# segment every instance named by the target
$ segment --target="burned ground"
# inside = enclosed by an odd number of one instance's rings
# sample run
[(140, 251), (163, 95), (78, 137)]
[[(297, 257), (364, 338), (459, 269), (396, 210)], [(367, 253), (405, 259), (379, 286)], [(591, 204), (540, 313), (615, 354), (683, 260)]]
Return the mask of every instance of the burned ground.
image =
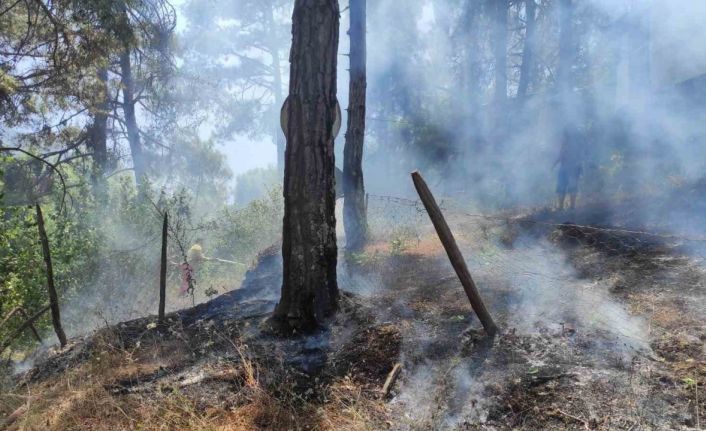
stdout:
[[(440, 245), (429, 230), (421, 230), (402, 247), (396, 240), (373, 243), (363, 255), (341, 257), (340, 284), (345, 289), (341, 309), (328, 331), (288, 340), (263, 333), (261, 324), (274, 307), (281, 268), (275, 249), (263, 254), (242, 287), (205, 304), (170, 315), (167, 328), (156, 327), (152, 318), (123, 323), (74, 342), (65, 351), (46, 355), (0, 399), (1, 412), (18, 416), (7, 429), (297, 429), (458, 429), (467, 430), (540, 429), (665, 430), (698, 428), (706, 404), (697, 392), (706, 377), (703, 262), (686, 253), (683, 245), (659, 237), (574, 225), (532, 223), (526, 218), (516, 222), (488, 223), (453, 219), (454, 229), (489, 309), (504, 331), (492, 341), (486, 338)], [(402, 373), (387, 398), (380, 390), (394, 364), (402, 363)]]

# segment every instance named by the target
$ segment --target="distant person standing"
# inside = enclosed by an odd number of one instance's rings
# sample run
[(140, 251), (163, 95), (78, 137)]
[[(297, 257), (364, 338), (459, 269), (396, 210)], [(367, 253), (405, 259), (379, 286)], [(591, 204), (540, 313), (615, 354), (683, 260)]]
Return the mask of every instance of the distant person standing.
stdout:
[(557, 185), (556, 189), (557, 199), (557, 208), (562, 211), (565, 207), (567, 194), (569, 199), (569, 209), (575, 208), (578, 191), (579, 181), (583, 173), (583, 157), (584, 145), (579, 133), (572, 132), (567, 129), (563, 132), (560, 152), (559, 156), (554, 164), (555, 168), (558, 164)]

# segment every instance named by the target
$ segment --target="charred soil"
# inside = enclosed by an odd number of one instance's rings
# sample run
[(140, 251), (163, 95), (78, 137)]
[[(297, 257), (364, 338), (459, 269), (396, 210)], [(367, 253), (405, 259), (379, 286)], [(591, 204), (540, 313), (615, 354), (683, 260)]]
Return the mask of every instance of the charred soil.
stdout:
[[(340, 311), (326, 330), (288, 340), (263, 333), (262, 324), (274, 307), (281, 278), (281, 262), (275, 250), (263, 254), (240, 288), (207, 303), (168, 316), (168, 325), (159, 328), (153, 317), (127, 322), (72, 341), (65, 350), (42, 353), (30, 371), (13, 379), (0, 400), (5, 429), (35, 430), (205, 429), (392, 429), (657, 430), (698, 429), (706, 403), (700, 393), (706, 374), (703, 263), (685, 253), (683, 247), (662, 240), (574, 225), (553, 226), (522, 221), (508, 234), (500, 228), (457, 223), (454, 228), (486, 303), (503, 330), (495, 339), (487, 339), (434, 235), (424, 234), (416, 245), (393, 253), (383, 244), (372, 244), (367, 253), (339, 270), (344, 293)], [(387, 395), (381, 391), (389, 373), (399, 362), (402, 371)], [(554, 258), (554, 266), (541, 267)]]

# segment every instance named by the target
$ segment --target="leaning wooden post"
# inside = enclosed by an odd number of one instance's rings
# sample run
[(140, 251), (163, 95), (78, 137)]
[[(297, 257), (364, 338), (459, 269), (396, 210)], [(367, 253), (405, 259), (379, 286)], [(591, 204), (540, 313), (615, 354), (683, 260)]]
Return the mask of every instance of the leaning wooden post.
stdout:
[(53, 327), (60, 342), (61, 347), (65, 347), (67, 343), (67, 339), (61, 324), (58, 297), (54, 284), (53, 270), (50, 251), (49, 243), (45, 228), (44, 221), (40, 205), (36, 203), (36, 214), (40, 239), (41, 240), (43, 255), (46, 267), (47, 283)]
[(470, 302), (472, 307), (485, 329), (486, 333), (491, 336), (495, 335), (498, 329), (486, 308), (482, 300), (452, 233), (434, 197), (419, 172), (415, 171), (411, 175), (416, 189), (443, 245), (454, 269), (461, 282)]
[(160, 272), (159, 298), (158, 321), (161, 325), (164, 321), (165, 317), (166, 289), (167, 256), (168, 217), (168, 213), (165, 212), (163, 220), (162, 234)]

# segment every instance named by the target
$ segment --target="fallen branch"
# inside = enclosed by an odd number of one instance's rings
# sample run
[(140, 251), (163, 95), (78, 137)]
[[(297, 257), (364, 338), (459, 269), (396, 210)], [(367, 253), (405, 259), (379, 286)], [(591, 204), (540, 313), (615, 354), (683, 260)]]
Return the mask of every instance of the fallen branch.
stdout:
[(545, 384), (553, 380), (557, 380), (566, 377), (575, 377), (576, 375), (572, 373), (559, 373), (561, 374), (549, 375), (541, 375), (531, 376), (530, 380), (528, 383), (529, 387), (537, 386)]
[(195, 376), (181, 381), (177, 384), (181, 388), (206, 382), (215, 381), (226, 381), (228, 382), (233, 381), (242, 376), (242, 373), (234, 369), (228, 369), (210, 373), (202, 372)]
[(146, 374), (140, 375), (119, 381), (113, 384), (109, 384), (104, 386), (106, 390), (110, 391), (114, 395), (122, 395), (130, 393), (144, 392), (149, 389), (142, 385), (152, 383), (162, 378), (166, 377), (173, 372), (173, 369), (160, 367), (156, 371)]
[(565, 412), (559, 409), (556, 409), (552, 411), (551, 410), (550, 415), (555, 416), (562, 416), (580, 423), (583, 424), (584, 428), (588, 430), (591, 430), (592, 428), (589, 421), (583, 419)]
[(176, 387), (181, 388), (214, 381), (232, 382), (239, 378), (243, 377), (242, 372), (235, 369), (229, 369), (212, 372), (201, 371), (193, 376), (171, 384), (168, 383), (163, 386), (156, 386), (158, 380), (169, 376), (170, 370), (166, 369), (161, 369), (156, 372), (146, 376), (139, 376), (132, 380), (127, 380), (110, 385), (104, 387), (114, 395), (121, 395), (152, 392), (162, 387), (166, 390)]
[(382, 391), (384, 397), (388, 397), (394, 384), (402, 370), (402, 363), (396, 363), (388, 375), (386, 380), (383, 386)]
[(27, 411), (27, 406), (23, 405), (18, 408), (9, 415), (4, 421), (0, 427), (1, 430), (6, 430), (25, 414)]

